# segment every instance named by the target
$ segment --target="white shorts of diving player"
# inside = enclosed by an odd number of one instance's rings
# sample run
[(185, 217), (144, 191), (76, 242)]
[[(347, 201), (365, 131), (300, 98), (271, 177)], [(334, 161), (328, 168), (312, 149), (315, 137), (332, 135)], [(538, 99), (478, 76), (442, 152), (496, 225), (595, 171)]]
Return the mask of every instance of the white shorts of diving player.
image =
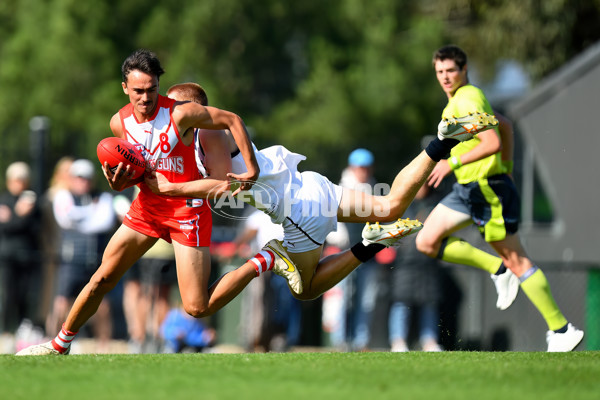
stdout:
[[(238, 196), (251, 196), (256, 207), (267, 214), (274, 223), (283, 225), (284, 231), (284, 246), (292, 253), (303, 252), (317, 248), (323, 244), (327, 235), (337, 229), (337, 210), (341, 200), (342, 188), (318, 173), (309, 171), (300, 173), (297, 169), (298, 164), (307, 157), (291, 152), (282, 146), (272, 146), (259, 151), (253, 145), (260, 171), (259, 178), (251, 190), (239, 194)], [(247, 171), (242, 155), (238, 155), (232, 159), (232, 172), (239, 174)]]

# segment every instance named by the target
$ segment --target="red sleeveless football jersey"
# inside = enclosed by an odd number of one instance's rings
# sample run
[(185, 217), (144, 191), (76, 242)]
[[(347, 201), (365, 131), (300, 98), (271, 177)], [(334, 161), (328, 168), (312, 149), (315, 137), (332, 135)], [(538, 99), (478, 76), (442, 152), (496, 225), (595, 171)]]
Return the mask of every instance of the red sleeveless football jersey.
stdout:
[[(177, 128), (172, 118), (172, 107), (175, 100), (159, 95), (157, 109), (151, 119), (146, 122), (138, 122), (131, 103), (120, 109), (119, 114), (124, 129), (125, 139), (134, 144), (141, 145), (146, 163), (147, 170), (154, 170), (160, 172), (171, 182), (183, 182), (197, 180), (203, 178), (198, 170), (196, 162), (194, 144), (187, 146), (183, 144)], [(206, 199), (193, 201), (185, 197), (175, 197), (158, 195), (154, 194), (143, 181), (139, 184), (140, 190), (139, 199), (145, 209), (149, 208), (158, 215), (169, 216), (185, 215), (191, 212), (197, 212), (197, 207), (201, 205), (206, 207)]]

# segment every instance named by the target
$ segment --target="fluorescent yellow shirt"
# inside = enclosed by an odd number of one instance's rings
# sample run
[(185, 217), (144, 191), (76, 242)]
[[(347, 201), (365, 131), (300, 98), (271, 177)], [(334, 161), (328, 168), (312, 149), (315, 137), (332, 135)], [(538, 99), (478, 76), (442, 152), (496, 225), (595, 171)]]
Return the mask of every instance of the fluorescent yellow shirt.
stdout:
[[(442, 118), (459, 117), (466, 115), (470, 112), (486, 112), (493, 115), (491, 106), (482, 91), (478, 88), (469, 84), (458, 89), (449, 101), (442, 114)], [(464, 184), (487, 178), (489, 176), (506, 173), (506, 168), (502, 165), (500, 152), (475, 162), (464, 165), (454, 171), (456, 178), (459, 183)], [(457, 144), (451, 151), (451, 156), (459, 156), (468, 152), (481, 142), (476, 135), (473, 139)], [(498, 128), (496, 127), (495, 132), (500, 137)]]

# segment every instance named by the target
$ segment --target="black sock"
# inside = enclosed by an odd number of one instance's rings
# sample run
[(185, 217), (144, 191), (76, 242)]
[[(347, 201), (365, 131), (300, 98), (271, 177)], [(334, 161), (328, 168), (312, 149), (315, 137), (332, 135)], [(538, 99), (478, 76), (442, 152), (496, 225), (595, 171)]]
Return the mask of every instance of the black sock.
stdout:
[(506, 272), (507, 268), (505, 267), (504, 263), (501, 263), (501, 264), (498, 270), (494, 275), (500, 275)]
[(425, 150), (428, 155), (432, 160), (437, 162), (444, 158), (448, 156), (451, 149), (459, 143), (459, 141), (455, 139), (447, 139), (441, 140), (436, 137), (428, 145)]
[(368, 261), (374, 257), (377, 253), (387, 246), (377, 243), (370, 244), (366, 246), (361, 242), (359, 242), (351, 248), (351, 252), (353, 253), (355, 257), (363, 263)]
[(443, 254), (448, 241), (448, 237), (442, 239), (441, 243), (440, 248), (436, 257), (438, 259), (443, 260)]
[(565, 333), (568, 329), (568, 324), (565, 325), (561, 328), (553, 331), (556, 333)]

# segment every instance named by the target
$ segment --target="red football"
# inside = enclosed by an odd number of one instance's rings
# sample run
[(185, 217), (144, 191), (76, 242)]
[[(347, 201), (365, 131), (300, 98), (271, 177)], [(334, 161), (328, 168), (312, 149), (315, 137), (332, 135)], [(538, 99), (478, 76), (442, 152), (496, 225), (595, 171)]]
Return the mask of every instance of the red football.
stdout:
[(99, 160), (102, 165), (107, 162), (110, 170), (114, 173), (116, 170), (120, 162), (123, 162), (125, 167), (129, 164), (134, 172), (132, 179), (135, 179), (144, 174), (145, 168), (145, 160), (140, 149), (133, 144), (123, 139), (116, 137), (109, 137), (100, 141), (97, 147), (97, 155)]

